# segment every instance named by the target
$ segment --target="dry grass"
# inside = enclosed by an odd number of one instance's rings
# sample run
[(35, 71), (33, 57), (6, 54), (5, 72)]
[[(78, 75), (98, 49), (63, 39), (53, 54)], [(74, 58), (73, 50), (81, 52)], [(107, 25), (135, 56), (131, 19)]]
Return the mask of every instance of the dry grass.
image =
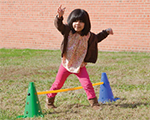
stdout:
[[(55, 103), (57, 107), (55, 110), (51, 109), (47, 110), (45, 107), (45, 95), (38, 96), (44, 114), (44, 118), (39, 117), (37, 118), (28, 118), (26, 119), (45, 120), (101, 120), (149, 120), (150, 118), (150, 81), (150, 53), (118, 52), (99, 52), (99, 56), (98, 60), (96, 64), (88, 64), (87, 69), (91, 79), (92, 83), (100, 82), (102, 72), (106, 72), (113, 92), (114, 96), (122, 99), (115, 102), (110, 103), (102, 104), (103, 109), (100, 111), (95, 111), (90, 107), (83, 89), (79, 90), (60, 93), (57, 95)], [(43, 91), (48, 90), (54, 81), (61, 61), (60, 58), (60, 51), (40, 50), (32, 50), (0, 49), (0, 113), (0, 119), (5, 120), (15, 120), (17, 116), (24, 114), (24, 111), (27, 94), (28, 86), (30, 82), (34, 82), (36, 87), (36, 91)], [(78, 79), (74, 75), (70, 75), (62, 88), (70, 88), (80, 86)], [(94, 87), (97, 97), (99, 96), (99, 85)]]

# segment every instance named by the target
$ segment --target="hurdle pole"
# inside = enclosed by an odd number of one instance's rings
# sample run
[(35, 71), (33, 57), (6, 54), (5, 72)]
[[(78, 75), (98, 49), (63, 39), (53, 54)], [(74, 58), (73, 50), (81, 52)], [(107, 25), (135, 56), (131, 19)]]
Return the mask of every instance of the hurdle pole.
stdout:
[[(47, 91), (37, 92), (37, 95), (47, 94), (51, 93), (55, 93), (62, 92), (71, 91), (81, 89), (84, 87), (80, 86), (79, 87), (71, 88), (63, 89), (57, 90)], [(103, 82), (98, 82), (100, 83), (96, 83), (92, 84), (92, 86), (101, 85), (105, 83)]]

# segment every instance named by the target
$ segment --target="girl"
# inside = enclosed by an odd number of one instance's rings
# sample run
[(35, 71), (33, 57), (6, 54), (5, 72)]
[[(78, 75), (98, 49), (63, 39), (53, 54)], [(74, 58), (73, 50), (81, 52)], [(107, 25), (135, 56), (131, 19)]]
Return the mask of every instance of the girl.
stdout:
[[(62, 61), (57, 74), (55, 81), (50, 89), (51, 90), (56, 90), (61, 89), (65, 81), (70, 74), (75, 74), (78, 78), (87, 95), (87, 98), (92, 108), (97, 109), (101, 108), (100, 107), (96, 95), (88, 74), (85, 66), (90, 62), (91, 63), (95, 63), (97, 59), (98, 51), (97, 44), (107, 37), (109, 34), (113, 34), (113, 32), (111, 28), (109, 28), (97, 34), (90, 32), (91, 26), (91, 25), (88, 13), (85, 10), (81, 9), (76, 9), (72, 11), (68, 17), (67, 22), (69, 24), (63, 24), (63, 17), (65, 9), (65, 8), (62, 9), (60, 5), (57, 12), (58, 14), (55, 19), (54, 23), (56, 27), (61, 33), (63, 36), (63, 41), (61, 45), (61, 47), (62, 55), (61, 53)], [(54, 101), (56, 94), (57, 93), (50, 93), (52, 94), (47, 94), (46, 100), (46, 104), (48, 108), (56, 108), (54, 105)]]

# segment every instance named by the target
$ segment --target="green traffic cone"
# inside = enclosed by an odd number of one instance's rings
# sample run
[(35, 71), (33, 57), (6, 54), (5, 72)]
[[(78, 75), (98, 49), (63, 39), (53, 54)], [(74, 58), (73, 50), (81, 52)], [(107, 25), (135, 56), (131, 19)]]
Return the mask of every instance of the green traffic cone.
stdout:
[(36, 89), (33, 82), (30, 82), (28, 90), (28, 92), (26, 100), (25, 108), (24, 115), (16, 117), (19, 118), (23, 118), (30, 117), (28, 118), (34, 117), (38, 117), (39, 116), (43, 117), (42, 110), (41, 109), (39, 100), (37, 94)]

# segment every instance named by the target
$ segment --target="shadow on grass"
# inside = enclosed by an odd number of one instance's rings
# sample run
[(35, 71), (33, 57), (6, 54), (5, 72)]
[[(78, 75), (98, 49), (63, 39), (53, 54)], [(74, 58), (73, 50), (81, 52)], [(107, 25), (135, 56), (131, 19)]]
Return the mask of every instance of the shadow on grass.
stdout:
[(137, 103), (131, 103), (119, 104), (115, 106), (119, 106), (125, 108), (135, 108), (143, 106), (149, 106), (150, 104), (148, 103), (139, 102)]
[[(115, 102), (113, 103), (102, 104), (102, 106), (112, 106), (117, 107), (128, 108), (132, 108), (133, 109), (134, 108), (146, 106), (145, 107), (147, 106), (148, 108), (150, 105), (150, 103), (139, 102), (125, 103), (115, 104)], [(122, 101), (127, 99), (121, 98), (120, 100)]]
[(75, 104), (74, 104), (68, 104), (70, 105), (65, 105), (64, 107), (64, 105), (56, 107), (58, 108), (52, 109), (48, 109), (46, 111), (46, 109), (42, 111), (46, 114), (53, 114), (66, 113), (76, 113), (81, 112), (79, 111), (83, 109), (87, 108), (85, 109), (90, 108), (90, 105)]
[[(65, 105), (59, 106), (55, 109), (53, 109), (45, 110), (44, 113), (48, 115), (49, 114), (53, 114), (66, 113), (64, 114), (70, 113), (74, 113), (76, 114), (80, 112), (80, 110), (87, 109), (91, 109), (90, 105), (75, 104), (71, 104), (69, 105), (63, 106)], [(135, 109), (133, 108), (141, 107), (145, 106), (144, 107), (148, 106), (146, 107), (150, 106), (150, 103), (138, 102), (137, 103), (135, 102), (131, 103), (129, 103), (117, 104), (113, 103), (101, 104), (102, 108), (104, 108), (108, 106), (112, 107), (112, 109), (115, 109), (115, 107), (128, 108)]]
[[(134, 108), (146, 106), (150, 106), (150, 103), (142, 102), (134, 102), (130, 103), (126, 103), (120, 104), (116, 104), (116, 106), (119, 106), (123, 108)], [(123, 101), (123, 100), (127, 100), (123, 98), (119, 99)]]

